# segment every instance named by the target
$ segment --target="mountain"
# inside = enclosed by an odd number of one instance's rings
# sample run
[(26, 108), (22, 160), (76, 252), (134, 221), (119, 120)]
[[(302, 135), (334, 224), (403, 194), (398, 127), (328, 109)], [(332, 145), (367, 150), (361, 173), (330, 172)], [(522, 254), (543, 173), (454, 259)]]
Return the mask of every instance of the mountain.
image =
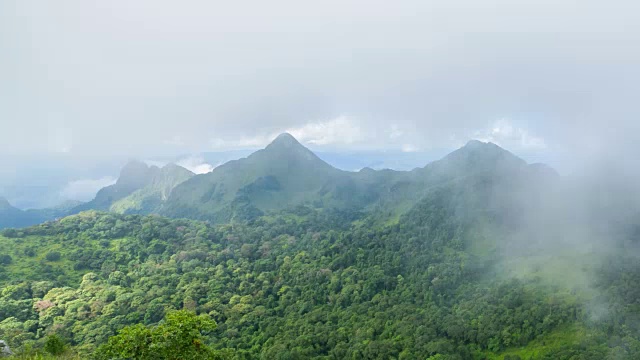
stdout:
[(7, 228), (19, 228), (38, 224), (64, 216), (67, 212), (70, 206), (77, 206), (79, 203), (66, 203), (54, 208), (21, 210), (13, 206), (4, 198), (0, 197), (0, 229)]
[(229, 162), (204, 175), (198, 175), (176, 187), (160, 213), (174, 217), (192, 217), (213, 220), (217, 222), (226, 221), (236, 217), (243, 217), (259, 214), (266, 210), (281, 209), (303, 203), (327, 200), (335, 200), (337, 206), (345, 202), (338, 199), (331, 199), (322, 192), (330, 184), (347, 180), (347, 173), (336, 169), (326, 163), (288, 134), (282, 134), (264, 149), (256, 152), (245, 158)]
[(513, 187), (544, 172), (494, 144), (472, 141), (440, 160), (412, 171), (375, 170), (368, 168), (355, 172), (339, 170), (326, 163), (287, 133), (280, 135), (263, 150), (258, 151), (246, 158), (233, 161), (218, 167), (210, 173), (196, 176), (176, 187), (159, 212), (163, 215), (207, 220), (215, 222), (224, 222), (234, 219), (247, 219), (269, 212), (305, 205), (315, 208), (330, 208), (359, 211), (383, 211), (395, 217), (408, 210), (433, 188), (451, 182), (463, 182), (483, 178), (492, 186), (517, 191)]
[(157, 210), (168, 197), (174, 187), (193, 176), (193, 173), (175, 164), (170, 164), (163, 167), (151, 166), (139, 161), (131, 161), (125, 165), (120, 174), (116, 184), (101, 189), (93, 200), (71, 209), (68, 213), (73, 214), (88, 210), (113, 211), (121, 213), (151, 213)]
[(126, 214), (147, 214), (157, 212), (176, 186), (194, 176), (194, 173), (184, 168), (174, 164), (168, 164), (153, 173), (150, 182), (140, 189), (135, 191), (128, 196), (115, 202), (111, 205), (110, 210), (114, 212)]

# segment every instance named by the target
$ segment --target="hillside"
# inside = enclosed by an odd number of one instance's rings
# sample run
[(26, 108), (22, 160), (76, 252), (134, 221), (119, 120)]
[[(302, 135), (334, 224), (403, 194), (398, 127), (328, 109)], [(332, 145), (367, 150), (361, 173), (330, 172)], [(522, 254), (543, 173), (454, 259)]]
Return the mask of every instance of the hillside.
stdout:
[(194, 176), (192, 172), (184, 168), (174, 164), (169, 164), (154, 172), (151, 177), (150, 181), (141, 188), (135, 191), (126, 197), (116, 201), (110, 206), (109, 210), (117, 213), (130, 214), (145, 214), (156, 213), (167, 199), (175, 187)]
[(121, 171), (116, 184), (101, 189), (93, 200), (69, 210), (69, 214), (73, 214), (88, 210), (112, 211), (120, 213), (152, 213), (158, 210), (162, 204), (168, 197), (174, 187), (192, 177), (193, 173), (175, 164), (170, 164), (163, 167), (151, 166), (139, 161), (130, 161)]

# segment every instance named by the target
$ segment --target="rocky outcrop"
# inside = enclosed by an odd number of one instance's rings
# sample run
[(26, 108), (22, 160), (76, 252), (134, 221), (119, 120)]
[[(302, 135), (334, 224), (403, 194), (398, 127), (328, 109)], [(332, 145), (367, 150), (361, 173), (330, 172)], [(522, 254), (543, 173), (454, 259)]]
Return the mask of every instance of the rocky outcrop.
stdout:
[(2, 340), (0, 340), (0, 357), (7, 357), (13, 355), (13, 354), (6, 342)]

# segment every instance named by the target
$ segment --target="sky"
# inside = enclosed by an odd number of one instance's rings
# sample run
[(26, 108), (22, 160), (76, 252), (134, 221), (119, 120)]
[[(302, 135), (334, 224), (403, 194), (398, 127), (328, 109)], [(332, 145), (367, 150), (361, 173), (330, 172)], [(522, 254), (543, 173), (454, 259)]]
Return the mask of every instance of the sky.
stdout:
[[(312, 1), (80, 0), (0, 0), (0, 162), (11, 163), (17, 172), (23, 163), (10, 160), (22, 157), (43, 159), (52, 156), (88, 159), (167, 156), (263, 147), (280, 132), (290, 132), (304, 144), (320, 151), (394, 151), (416, 153), (458, 148), (471, 139), (492, 141), (520, 155), (561, 167), (568, 163), (634, 152), (640, 129), (636, 100), (640, 91), (640, 39), (639, 4), (634, 1), (457, 1), (358, 1), (340, 0)], [(107, 182), (106, 173), (95, 178), (75, 180)]]

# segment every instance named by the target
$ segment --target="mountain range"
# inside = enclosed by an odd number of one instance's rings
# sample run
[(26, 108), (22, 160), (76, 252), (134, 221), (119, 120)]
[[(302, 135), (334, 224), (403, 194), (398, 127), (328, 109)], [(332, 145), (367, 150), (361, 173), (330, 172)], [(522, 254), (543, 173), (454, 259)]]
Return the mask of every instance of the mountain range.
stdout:
[[(124, 166), (116, 183), (100, 190), (93, 200), (82, 204), (51, 209), (22, 211), (13, 207), (5, 200), (0, 208), (3, 215), (0, 227), (22, 227), (89, 210), (108, 211), (125, 214), (159, 214), (170, 217), (205, 220), (215, 223), (251, 219), (269, 212), (305, 206), (317, 209), (335, 209), (367, 212), (376, 211), (391, 218), (397, 217), (408, 210), (435, 189), (444, 186), (457, 186), (459, 191), (474, 192), (474, 187), (484, 186), (493, 188), (477, 193), (510, 199), (525, 185), (540, 184), (557, 177), (554, 170), (542, 164), (528, 164), (523, 160), (494, 144), (472, 141), (441, 159), (411, 171), (377, 170), (366, 168), (356, 172), (340, 170), (330, 165), (301, 144), (291, 134), (283, 133), (266, 147), (242, 159), (230, 161), (205, 174), (197, 175), (178, 165), (170, 164), (163, 167), (151, 166), (139, 161), (132, 161)], [(466, 196), (467, 201), (474, 196)]]

